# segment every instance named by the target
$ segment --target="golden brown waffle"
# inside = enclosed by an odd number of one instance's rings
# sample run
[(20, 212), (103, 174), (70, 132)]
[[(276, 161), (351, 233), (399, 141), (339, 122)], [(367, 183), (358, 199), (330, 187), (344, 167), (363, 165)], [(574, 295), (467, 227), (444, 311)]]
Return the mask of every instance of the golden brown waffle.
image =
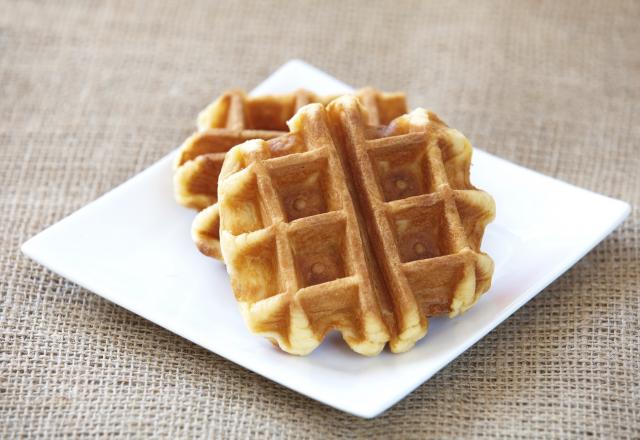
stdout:
[[(286, 352), (303, 355), (311, 352), (331, 329), (339, 330), (354, 352), (375, 356), (389, 340), (393, 352), (407, 351), (426, 333), (428, 316), (445, 313), (454, 316), (470, 307), (490, 285), (494, 262), (479, 249), (484, 229), (496, 212), (492, 197), (470, 185), (467, 171), (472, 147), (462, 134), (445, 126), (434, 114), (420, 109), (397, 119), (382, 133), (367, 130), (366, 114), (354, 97), (344, 96), (325, 107), (316, 103), (303, 107), (289, 123), (291, 133), (269, 141), (255, 140), (234, 147), (227, 155), (219, 180), (221, 246), (234, 292), (249, 329), (276, 342)], [(204, 225), (211, 219), (210, 212), (202, 211), (195, 222)]]
[[(225, 154), (231, 147), (250, 139), (270, 139), (286, 133), (287, 127), (286, 123), (300, 107), (313, 102), (327, 103), (336, 97), (330, 96), (321, 97), (305, 90), (299, 90), (290, 94), (249, 97), (242, 91), (234, 90), (225, 93), (201, 112), (198, 118), (198, 132), (189, 137), (180, 148), (175, 162), (174, 189), (177, 201), (185, 206), (200, 210), (214, 204), (217, 199), (217, 186), (218, 176)], [(405, 95), (401, 93), (383, 93), (371, 88), (364, 88), (355, 93), (367, 109), (369, 124), (373, 126), (388, 124), (391, 120), (407, 111)]]

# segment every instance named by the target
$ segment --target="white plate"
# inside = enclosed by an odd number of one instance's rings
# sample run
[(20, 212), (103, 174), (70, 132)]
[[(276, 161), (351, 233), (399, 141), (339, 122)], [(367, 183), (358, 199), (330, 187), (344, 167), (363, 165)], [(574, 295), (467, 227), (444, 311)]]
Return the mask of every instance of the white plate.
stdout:
[[(172, 153), (135, 177), (26, 242), (21, 249), (25, 254), (60, 275), (242, 366), (323, 403), (362, 417), (373, 417), (390, 407), (432, 376), (513, 313), (570, 267), (620, 224), (630, 211), (629, 204), (578, 188), (521, 167), (475, 149), (472, 172), (472, 183), (494, 195), (497, 207), (497, 218), (487, 229), (483, 246), (496, 262), (493, 286), (471, 310), (456, 319), (440, 318), (431, 320), (428, 335), (410, 352), (398, 356), (385, 351), (379, 357), (367, 358), (351, 352), (335, 333), (309, 357), (294, 357), (274, 349), (269, 342), (248, 332), (238, 312), (223, 265), (199, 254), (190, 240), (190, 226), (195, 213), (176, 204), (172, 191)], [(255, 89), (254, 93), (283, 92), (302, 87), (324, 94), (351, 90), (348, 86), (305, 63), (295, 60), (287, 63)]]

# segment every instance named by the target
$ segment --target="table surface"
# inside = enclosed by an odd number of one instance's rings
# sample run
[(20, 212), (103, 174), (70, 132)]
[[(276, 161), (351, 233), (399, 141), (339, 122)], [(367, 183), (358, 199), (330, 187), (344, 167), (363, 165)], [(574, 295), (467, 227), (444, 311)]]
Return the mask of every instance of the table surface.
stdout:
[[(640, 159), (640, 2), (580, 1), (350, 3), (329, 1), (313, 4), (257, 2), (68, 2), (64, 4), (0, 0), (0, 103), (0, 366), (0, 438), (20, 433), (35, 437), (154, 436), (189, 437), (393, 438), (492, 438), (571, 437), (640, 438), (640, 256), (639, 247)], [(196, 113), (221, 91), (234, 87), (250, 89), (276, 68), (294, 56), (306, 60), (350, 84), (406, 91), (412, 106), (430, 107), (484, 150), (546, 174), (631, 203), (633, 212), (624, 224), (570, 270), (490, 334), (391, 410), (373, 420), (359, 419), (324, 406), (243, 369), (55, 275), (20, 255), (19, 246), (28, 238), (152, 164), (179, 144), (193, 130)]]

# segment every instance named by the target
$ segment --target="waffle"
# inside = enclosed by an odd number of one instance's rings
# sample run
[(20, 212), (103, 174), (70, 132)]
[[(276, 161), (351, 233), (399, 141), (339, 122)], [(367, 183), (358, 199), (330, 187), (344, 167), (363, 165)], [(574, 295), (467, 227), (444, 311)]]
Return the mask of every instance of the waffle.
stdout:
[(291, 133), (269, 140), (251, 140), (229, 150), (221, 172), (219, 184), (219, 218), (204, 210), (195, 221), (203, 225), (215, 217), (220, 223), (220, 241), (232, 287), (248, 327), (292, 354), (306, 355), (318, 346), (328, 331), (338, 329), (351, 349), (366, 356), (379, 353), (388, 341), (392, 352), (405, 352), (426, 334), (428, 317), (443, 314), (456, 315), (469, 308), (490, 285), (494, 265), (490, 257), (479, 250), (485, 226), (493, 219), (496, 210), (492, 197), (469, 184), (470, 144), (462, 134), (449, 128), (432, 113), (420, 109), (394, 120), (385, 130), (372, 131), (367, 128), (367, 114), (354, 97), (344, 96), (332, 102), (327, 109), (316, 103), (301, 108), (289, 123)]
[[(313, 102), (327, 103), (332, 100), (333, 96), (320, 97), (306, 90), (299, 90), (290, 94), (248, 97), (242, 91), (234, 90), (225, 93), (202, 111), (198, 117), (198, 131), (187, 139), (180, 148), (175, 163), (174, 190), (177, 201), (185, 206), (200, 210), (214, 204), (217, 199), (217, 186), (218, 176), (225, 154), (231, 147), (250, 139), (271, 139), (287, 132), (286, 123), (300, 107)], [(406, 101), (403, 93), (383, 93), (371, 88), (364, 88), (355, 93), (367, 108), (369, 126), (387, 125), (392, 119), (406, 112)]]

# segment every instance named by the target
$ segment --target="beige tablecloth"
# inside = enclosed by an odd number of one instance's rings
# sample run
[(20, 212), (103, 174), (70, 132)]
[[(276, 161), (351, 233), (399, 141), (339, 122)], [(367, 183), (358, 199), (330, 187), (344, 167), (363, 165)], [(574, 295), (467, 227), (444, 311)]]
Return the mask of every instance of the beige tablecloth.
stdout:
[(192, 130), (196, 113), (217, 94), (230, 87), (251, 88), (289, 58), (305, 59), (350, 84), (408, 91), (412, 105), (432, 108), (484, 150), (563, 180), (638, 205), (640, 192), (640, 1), (415, 2), (217, 3), (176, 1), (110, 2), (19, 2), (0, 0), (0, 319), (0, 438), (21, 434), (46, 438), (109, 436), (125, 437), (170, 436), (333, 438), (423, 438), (640, 437), (639, 216), (636, 207), (625, 223), (579, 263), (489, 335), (388, 412), (374, 420), (362, 420), (324, 406), (243, 369), (59, 277), (20, 255), (19, 246), (23, 241), (152, 164), (180, 143)]

